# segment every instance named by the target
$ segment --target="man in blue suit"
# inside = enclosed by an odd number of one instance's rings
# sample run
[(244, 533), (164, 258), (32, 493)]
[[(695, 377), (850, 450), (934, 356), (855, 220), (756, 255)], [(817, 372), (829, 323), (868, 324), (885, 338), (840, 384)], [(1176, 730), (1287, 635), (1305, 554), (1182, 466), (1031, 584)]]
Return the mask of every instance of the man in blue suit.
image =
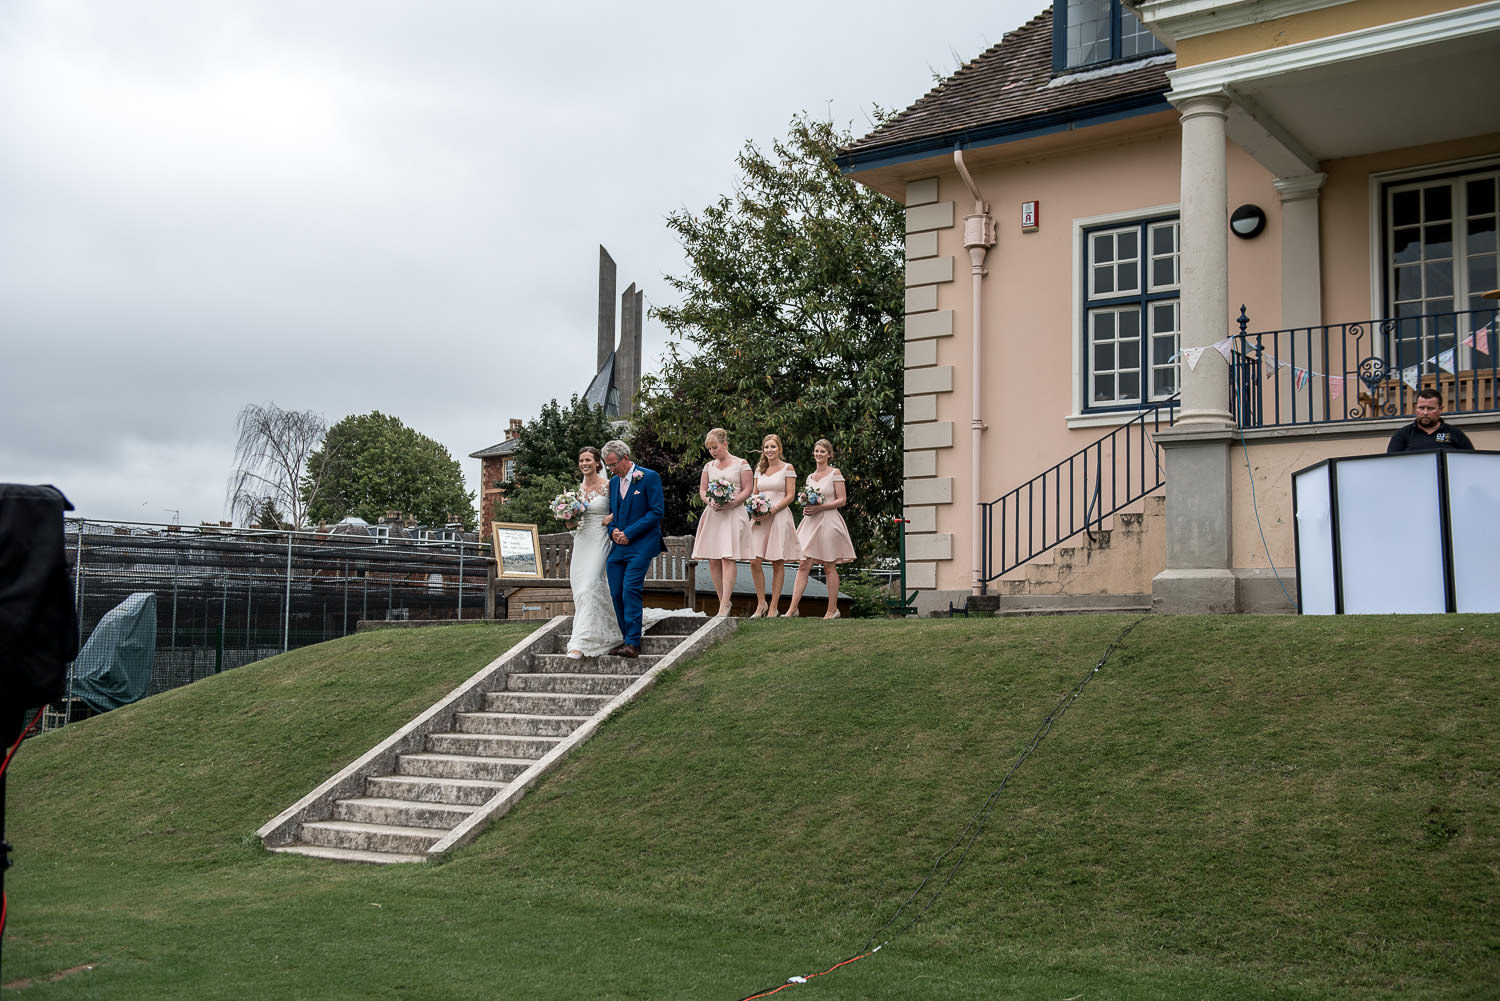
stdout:
[(603, 463), (613, 478), (609, 485), (612, 549), (607, 559), (606, 571), (617, 619), (623, 638), (622, 644), (609, 652), (613, 655), (634, 658), (640, 654), (642, 628), (642, 593), (645, 576), (652, 560), (664, 550), (660, 532), (664, 509), (662, 484), (658, 473), (633, 463), (628, 444), (613, 439), (602, 447)]

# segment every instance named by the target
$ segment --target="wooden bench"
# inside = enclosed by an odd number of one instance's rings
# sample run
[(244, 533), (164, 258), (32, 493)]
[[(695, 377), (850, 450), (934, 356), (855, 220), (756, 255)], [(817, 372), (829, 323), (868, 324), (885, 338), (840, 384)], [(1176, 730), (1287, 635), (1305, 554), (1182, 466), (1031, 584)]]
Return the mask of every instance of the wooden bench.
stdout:
[[(486, 618), (495, 618), (499, 595), (503, 593), (507, 601), (515, 599), (525, 606), (534, 601), (535, 605), (525, 610), (546, 613), (537, 617), (549, 617), (553, 614), (568, 614), (571, 607), (571, 586), (569, 574), (573, 542), (573, 534), (564, 532), (539, 536), (541, 578), (498, 577), (493, 559), (489, 563), (489, 582), (486, 593)], [(693, 608), (696, 603), (696, 561), (691, 556), (694, 536), (676, 536), (663, 539), (666, 550), (655, 558), (648, 569), (645, 586), (649, 604), (653, 604), (649, 595), (659, 595), (672, 603), (663, 607), (678, 607), (675, 603), (679, 594), (682, 608)], [(523, 613), (514, 618), (532, 617)]]

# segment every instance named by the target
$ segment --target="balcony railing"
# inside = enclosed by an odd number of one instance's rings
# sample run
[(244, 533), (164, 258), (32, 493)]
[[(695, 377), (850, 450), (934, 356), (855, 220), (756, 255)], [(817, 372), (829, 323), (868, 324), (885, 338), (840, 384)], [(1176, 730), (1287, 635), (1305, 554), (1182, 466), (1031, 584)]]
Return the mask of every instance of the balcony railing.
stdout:
[(1152, 436), (1159, 430), (1172, 424), (1179, 397), (1175, 397), (1149, 405), (1131, 420), (992, 502), (981, 503), (981, 587), (1080, 533), (1101, 527), (1105, 518), (1163, 486), (1162, 462)]
[(1243, 429), (1354, 421), (1413, 414), (1417, 390), (1436, 387), (1442, 393), (1446, 415), (1500, 410), (1500, 328), (1495, 307), (1254, 333), (1246, 333), (1249, 320), (1242, 306), (1239, 322), (1240, 332), (1218, 346), (1228, 348), (1231, 405), (1237, 421)]

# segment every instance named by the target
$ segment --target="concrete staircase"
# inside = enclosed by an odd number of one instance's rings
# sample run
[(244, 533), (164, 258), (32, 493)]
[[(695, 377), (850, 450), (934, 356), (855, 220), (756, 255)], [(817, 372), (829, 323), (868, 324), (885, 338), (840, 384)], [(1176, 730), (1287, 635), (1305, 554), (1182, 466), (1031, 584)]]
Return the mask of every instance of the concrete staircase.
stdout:
[(1015, 578), (1002, 579), (991, 584), (990, 591), (999, 597), (998, 613), (1012, 615), (1150, 611), (1152, 606), (1152, 579), (1165, 568), (1165, 497), (1159, 493), (1142, 498), (1138, 511), (1121, 511), (1111, 516), (1112, 527), (1095, 531), (1093, 538), (1082, 534), (1050, 551), (1050, 561), (1036, 560), (1026, 564)]
[(330, 859), (376, 863), (416, 862), (434, 857), (471, 840), (490, 822), (504, 815), (521, 796), (612, 713), (649, 690), (656, 676), (734, 631), (735, 620), (683, 615), (663, 617), (645, 632), (641, 657), (567, 659), (564, 645), (571, 631), (571, 617), (559, 616), (479, 672), (435, 706), (323, 784), (256, 832), (268, 849)]

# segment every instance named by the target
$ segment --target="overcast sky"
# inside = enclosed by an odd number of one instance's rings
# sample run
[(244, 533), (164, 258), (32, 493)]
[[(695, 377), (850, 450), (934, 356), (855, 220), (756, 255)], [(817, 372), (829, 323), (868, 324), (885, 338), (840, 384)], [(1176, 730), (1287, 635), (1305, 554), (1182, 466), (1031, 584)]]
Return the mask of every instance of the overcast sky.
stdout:
[[(636, 281), (649, 307), (671, 301), (663, 276), (687, 271), (664, 217), (675, 209), (699, 210), (735, 186), (734, 156), (748, 139), (765, 146), (802, 110), (866, 133), (872, 104), (900, 109), (1046, 6), (1046, 0), (702, 3), (688, 2), (535, 4), (474, 0), (3, 0), (0, 20), (0, 481), (56, 484), (86, 518), (192, 523), (224, 517), (237, 411), (248, 402), (321, 412), (330, 422), (378, 408), (444, 444), (477, 489), (476, 451), (501, 439), (509, 417), (531, 418), (546, 401), (582, 392), (593, 373), (598, 245), (617, 260), (620, 290)], [(662, 326), (648, 318), (643, 351), (650, 371), (667, 340)]]

